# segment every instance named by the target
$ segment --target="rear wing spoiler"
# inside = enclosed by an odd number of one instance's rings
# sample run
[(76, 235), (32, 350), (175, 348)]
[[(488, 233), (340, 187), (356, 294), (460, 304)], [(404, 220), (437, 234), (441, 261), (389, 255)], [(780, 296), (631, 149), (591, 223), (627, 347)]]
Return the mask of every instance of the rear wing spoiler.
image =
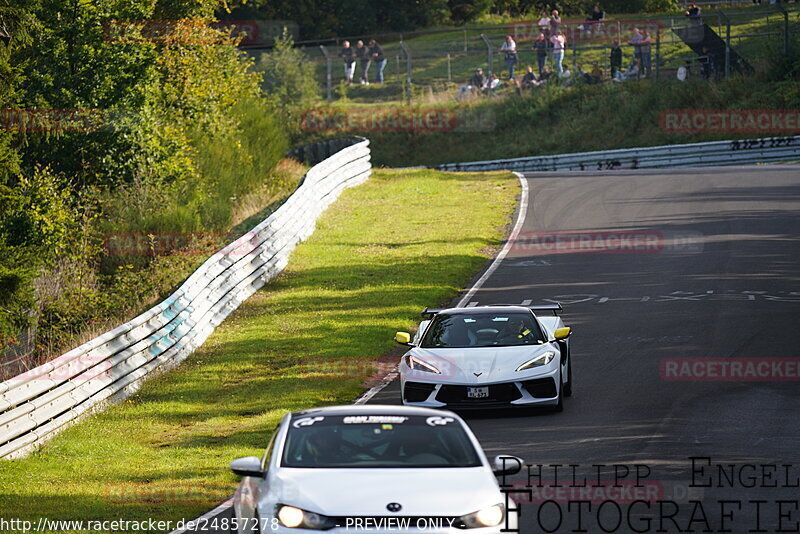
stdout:
[[(490, 306), (515, 306), (527, 308), (535, 312), (552, 312), (554, 316), (560, 316), (563, 310), (561, 303), (558, 302), (550, 304), (526, 305), (494, 304)], [(428, 320), (445, 309), (425, 308), (421, 315)]]

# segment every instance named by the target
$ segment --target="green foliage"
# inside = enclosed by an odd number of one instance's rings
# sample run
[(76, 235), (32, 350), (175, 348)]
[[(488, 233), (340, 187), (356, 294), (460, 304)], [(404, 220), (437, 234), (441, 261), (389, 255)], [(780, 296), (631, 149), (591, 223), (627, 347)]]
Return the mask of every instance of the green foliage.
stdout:
[(492, 0), (448, 0), (448, 7), (450, 11), (451, 20), (457, 24), (463, 24), (477, 19), (489, 12), (495, 2)]
[(294, 107), (299, 107), (311, 104), (316, 100), (319, 89), (315, 80), (315, 67), (300, 49), (293, 48), (294, 44), (292, 37), (285, 29), (283, 35), (277, 39), (274, 48), (269, 52), (261, 54), (256, 68), (263, 73), (264, 91), (283, 106)]
[[(137, 258), (130, 269), (107, 269), (117, 262), (104, 257), (100, 244), (102, 231), (153, 232), (226, 231), (232, 223), (232, 210), (238, 198), (253, 189), (276, 193), (288, 184), (270, 180), (271, 172), (287, 148), (287, 139), (273, 105), (262, 97), (260, 77), (227, 33), (209, 28), (218, 0), (94, 0), (17, 0), (13, 9), (0, 0), (0, 26), (13, 34), (8, 47), (0, 42), (0, 108), (51, 110), (85, 110), (103, 118), (100, 127), (0, 130), (0, 291), (4, 300), (0, 312), (0, 339), (10, 339), (24, 323), (38, 317), (39, 342), (54, 351), (74, 341), (82, 332), (127, 314), (161, 294), (159, 267), (179, 281), (198, 258), (173, 264), (146, 257)], [(173, 32), (154, 39), (120, 40), (114, 30), (129, 21), (171, 21)]]

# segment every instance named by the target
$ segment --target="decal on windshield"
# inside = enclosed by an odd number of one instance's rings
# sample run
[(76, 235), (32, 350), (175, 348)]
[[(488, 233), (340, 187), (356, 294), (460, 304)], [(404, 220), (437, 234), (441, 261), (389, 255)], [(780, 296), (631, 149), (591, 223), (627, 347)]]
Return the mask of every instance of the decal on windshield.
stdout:
[(316, 416), (314, 417), (307, 417), (294, 420), (292, 423), (293, 428), (297, 428), (310, 426), (325, 419), (323, 416)]
[(443, 426), (455, 422), (455, 419), (451, 417), (432, 416), (426, 419), (426, 423), (430, 426)]
[(404, 416), (393, 416), (371, 415), (366, 416), (350, 416), (344, 417), (343, 422), (345, 424), (400, 424), (405, 422), (409, 418)]

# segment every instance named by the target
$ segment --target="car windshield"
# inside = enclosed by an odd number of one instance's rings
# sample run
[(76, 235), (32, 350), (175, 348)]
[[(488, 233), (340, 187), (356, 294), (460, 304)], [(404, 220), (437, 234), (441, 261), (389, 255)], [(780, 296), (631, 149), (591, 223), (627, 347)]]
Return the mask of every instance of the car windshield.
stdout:
[(424, 467), (443, 468), (476, 467), (481, 465), (480, 458), (463, 427), (455, 418), (444, 415), (438, 416), (373, 415), (340, 416), (304, 415), (291, 420), (282, 457), (282, 466), (302, 468), (419, 468)]
[(532, 314), (523, 312), (509, 312), (511, 313), (453, 314), (440, 314), (436, 315), (426, 332), (420, 346), (424, 348), (454, 348), (527, 345), (544, 343), (546, 340)]

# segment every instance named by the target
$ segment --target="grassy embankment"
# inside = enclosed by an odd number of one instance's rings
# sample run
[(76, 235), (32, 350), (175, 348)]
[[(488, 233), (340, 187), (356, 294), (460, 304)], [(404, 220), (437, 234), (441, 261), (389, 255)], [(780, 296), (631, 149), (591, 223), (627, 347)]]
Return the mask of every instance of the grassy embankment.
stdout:
[[(680, 109), (797, 109), (800, 105), (800, 60), (779, 60), (781, 37), (738, 37), (733, 40), (733, 47), (757, 68), (753, 76), (735, 76), (713, 83), (701, 79), (697, 70), (688, 82), (680, 83), (674, 78), (674, 70), (681, 58), (693, 56), (693, 52), (683, 43), (661, 44), (662, 57), (673, 69), (662, 73), (661, 79), (618, 84), (607, 81), (602, 85), (548, 86), (519, 96), (510, 87), (500, 91), (501, 98), (486, 98), (464, 103), (455, 102), (456, 84), (443, 84), (432, 81), (446, 79), (446, 57), (425, 58), (424, 53), (454, 45), (463, 30), (407, 38), (406, 45), (418, 52), (413, 75), (417, 82), (435, 86), (432, 93), (415, 88), (413, 109), (422, 112), (433, 109), (469, 115), (478, 126), (470, 131), (421, 131), (410, 133), (382, 132), (380, 126), (366, 133), (372, 140), (373, 160), (376, 164), (391, 166), (432, 165), (449, 162), (516, 157), (642, 146), (756, 137), (758, 133), (672, 133), (661, 130), (660, 117), (662, 111)], [(387, 67), (390, 77), (384, 86), (356, 86), (346, 89), (347, 98), (334, 101), (332, 108), (341, 113), (361, 112), (360, 116), (367, 116), (376, 111), (409, 110), (403, 103), (402, 80), (392, 64)], [(737, 9), (745, 15), (734, 19), (733, 36), (781, 30), (780, 17), (751, 14), (755, 9)], [(461, 84), (475, 66), (486, 66), (486, 54), (452, 55), (451, 64), (454, 79)], [(609, 51), (603, 47), (579, 52), (577, 61), (587, 69), (593, 60), (605, 65)], [(526, 44), (521, 57), (522, 64), (535, 62)], [(326, 134), (310, 132), (300, 135), (304, 139), (318, 138)], [(718, 17), (709, 13), (705, 21), (715, 25)], [(501, 69), (502, 59), (495, 55), (495, 69)], [(640, 20), (659, 15), (630, 15)], [(626, 64), (633, 58), (628, 48), (625, 52)], [(572, 65), (572, 53), (568, 51), (565, 63)], [(662, 33), (666, 41), (671, 32), (666, 28)], [(792, 46), (798, 51), (796, 33)], [(342, 132), (328, 132), (332, 137)], [(799, 13), (793, 11), (793, 22)]]
[(25, 459), (0, 462), (0, 517), (32, 519), (168, 519), (193, 518), (228, 496), (237, 484), (226, 464), (235, 457), (261, 453), (275, 424), (287, 410), (353, 401), (367, 376), (374, 373), (373, 362), (392, 353), (394, 331), (413, 327), (423, 306), (440, 304), (453, 297), (492, 253), (506, 231), (519, 187), (510, 173), (474, 175), (445, 174), (432, 171), (377, 171), (368, 183), (348, 191), (321, 217), (314, 235), (295, 250), (284, 273), (242, 305), (195, 354), (174, 371), (149, 381), (136, 396), (63, 432), (41, 450)]

